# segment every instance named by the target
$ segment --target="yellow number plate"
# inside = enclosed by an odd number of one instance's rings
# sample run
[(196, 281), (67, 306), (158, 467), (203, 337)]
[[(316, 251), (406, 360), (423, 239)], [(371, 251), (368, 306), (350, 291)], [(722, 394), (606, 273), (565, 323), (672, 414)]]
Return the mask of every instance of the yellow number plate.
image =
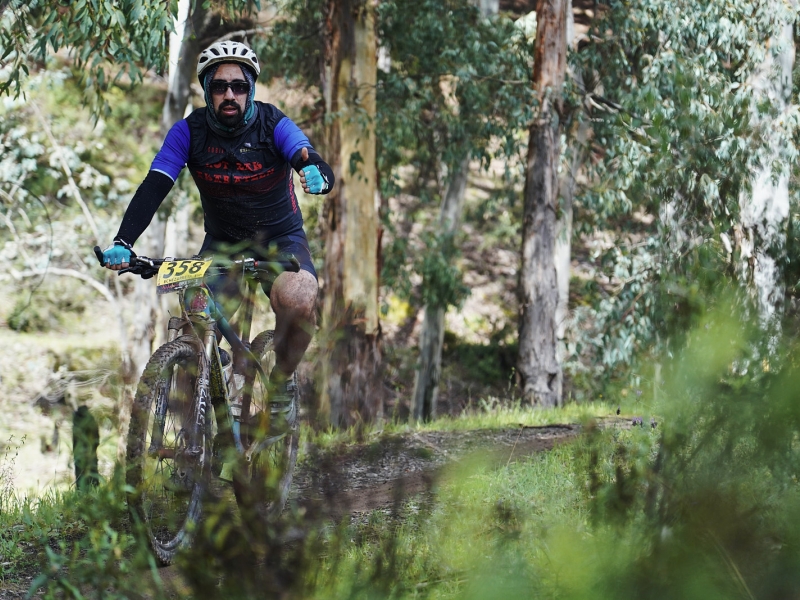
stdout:
[(172, 292), (187, 287), (189, 282), (202, 279), (212, 260), (191, 260), (165, 261), (160, 267), (157, 276), (157, 292), (160, 294)]

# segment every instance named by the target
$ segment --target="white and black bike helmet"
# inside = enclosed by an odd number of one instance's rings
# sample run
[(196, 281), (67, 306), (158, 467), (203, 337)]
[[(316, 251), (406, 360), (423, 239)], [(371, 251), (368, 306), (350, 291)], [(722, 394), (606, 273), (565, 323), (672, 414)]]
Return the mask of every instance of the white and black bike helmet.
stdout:
[(216, 42), (201, 52), (198, 60), (197, 69), (197, 75), (202, 85), (203, 82), (202, 73), (206, 71), (210, 66), (221, 63), (238, 63), (250, 68), (254, 72), (256, 79), (260, 72), (260, 68), (257, 56), (253, 50), (245, 44), (240, 42), (226, 40), (224, 41)]

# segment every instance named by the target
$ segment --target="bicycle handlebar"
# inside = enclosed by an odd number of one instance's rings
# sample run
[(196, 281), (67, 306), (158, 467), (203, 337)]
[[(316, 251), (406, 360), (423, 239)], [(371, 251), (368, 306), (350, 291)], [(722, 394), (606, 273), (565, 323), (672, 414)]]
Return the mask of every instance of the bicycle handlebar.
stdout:
[[(265, 273), (278, 274), (285, 271), (294, 272), (299, 272), (300, 266), (298, 259), (293, 255), (289, 255), (285, 260), (261, 261), (251, 258), (245, 258), (230, 261), (230, 265), (240, 265), (245, 273), (256, 273), (261, 272)], [(140, 276), (144, 279), (149, 279), (157, 274), (160, 266), (166, 261), (197, 260), (197, 257), (191, 258), (175, 258), (171, 257), (159, 258), (150, 258), (137, 255), (131, 251), (131, 259), (128, 267), (117, 271), (118, 275), (129, 273)], [(93, 250), (101, 266), (105, 266), (103, 259), (103, 252), (99, 246), (95, 246)], [(226, 269), (227, 265), (219, 265), (211, 268)]]

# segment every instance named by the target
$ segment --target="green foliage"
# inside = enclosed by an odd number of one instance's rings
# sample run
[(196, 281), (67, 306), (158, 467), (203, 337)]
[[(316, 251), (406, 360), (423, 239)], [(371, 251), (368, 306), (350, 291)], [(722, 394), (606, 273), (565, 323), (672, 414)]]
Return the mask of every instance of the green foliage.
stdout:
[[(0, 96), (12, 94), (17, 97), (24, 92), (24, 81), (30, 73), (29, 66), (35, 62), (46, 64), (51, 55), (66, 49), (74, 62), (75, 72), (86, 89), (88, 99), (92, 102), (92, 113), (96, 116), (101, 112), (107, 114), (109, 108), (105, 96), (110, 86), (122, 83), (141, 83), (147, 70), (165, 71), (168, 55), (169, 34), (173, 31), (178, 9), (178, 0), (81, 0), (62, 2), (43, 0), (9, 0), (0, 5), (0, 60), (4, 66), (0, 72)], [(205, 0), (202, 5), (233, 15), (246, 14), (253, 10), (260, 10), (260, 0)]]
[(3, 316), (16, 331), (56, 329), (68, 324), (70, 317), (80, 317), (87, 307), (98, 301), (97, 292), (71, 278), (72, 285), (65, 285), (64, 278), (53, 278), (53, 271), (61, 269), (77, 275), (97, 263), (90, 250), (95, 241), (94, 232), (76, 199), (66, 173), (68, 169), (97, 226), (101, 240), (111, 240), (133, 189), (133, 181), (142, 178), (159, 143), (159, 112), (164, 92), (145, 85), (124, 94), (118, 87), (109, 92), (110, 108), (108, 115), (92, 127), (90, 110), (81, 103), (82, 91), (64, 70), (40, 72), (26, 82), (26, 100), (6, 98), (0, 109), (0, 257), (6, 266), (6, 275), (14, 270), (24, 275), (15, 279), (14, 309)]
[(508, 383), (513, 377), (517, 353), (517, 345), (505, 343), (503, 331), (489, 339), (486, 344), (470, 344), (457, 339), (455, 335), (446, 331), (443, 347), (443, 359), (460, 373), (459, 377), (464, 377), (482, 384), (491, 385), (502, 385)]
[[(752, 172), (774, 148), (778, 155), (776, 164), (787, 168), (796, 155), (795, 142), (798, 121), (796, 109), (792, 107), (775, 126), (784, 130), (772, 149), (763, 147), (769, 140), (759, 128), (756, 114), (769, 114), (770, 106), (754, 107), (753, 75), (769, 54), (780, 52), (779, 44), (765, 44), (765, 40), (777, 38), (784, 23), (794, 21), (796, 10), (763, 2), (649, 0), (632, 5), (614, 0), (604, 5), (579, 50), (569, 58), (580, 78), (570, 83), (570, 92), (578, 96), (569, 102), (583, 105), (592, 130), (590, 145), (594, 159), (587, 162), (587, 184), (579, 189), (575, 204), (575, 233), (592, 241), (591, 259), (599, 285), (593, 303), (575, 312), (570, 370), (580, 374), (589, 365), (590, 378), (624, 376), (640, 349), (681, 342), (682, 332), (691, 326), (698, 309), (699, 292), (720, 279), (734, 279), (738, 254), (727, 252), (724, 241), (734, 239), (734, 227), (739, 221), (739, 198), (748, 193)], [(610, 232), (605, 240), (597, 233), (598, 229)]]
[[(644, 400), (638, 408), (656, 414), (657, 427), (651, 428), (646, 415), (642, 426), (627, 432), (594, 430), (576, 457), (579, 470), (585, 469), (594, 526), (591, 552), (599, 557), (612, 543), (627, 549), (617, 560), (596, 562), (574, 594), (584, 598), (590, 589), (606, 591), (594, 597), (685, 596), (720, 597), (743, 594), (752, 597), (781, 597), (800, 588), (796, 570), (787, 566), (796, 563), (798, 528), (790, 524), (797, 514), (800, 498), (797, 475), (800, 466), (797, 443), (800, 422), (793, 391), (798, 385), (795, 365), (798, 347), (789, 339), (769, 361), (762, 357), (769, 344), (759, 329), (749, 325), (730, 298), (712, 311), (707, 311), (687, 337), (686, 346), (665, 364), (665, 377), (659, 391), (662, 401)], [(576, 568), (587, 568), (590, 563), (582, 559)]]
[(46, 598), (65, 597), (82, 597), (83, 590), (90, 590), (102, 598), (128, 598), (150, 587), (157, 589), (160, 585), (153, 557), (148, 555), (145, 539), (136, 527), (130, 527), (125, 500), (125, 491), (119, 482), (113, 481), (83, 493), (73, 493), (61, 500), (70, 507), (68, 514), (52, 522), (43, 524), (49, 528), (41, 531), (39, 541), (43, 550), (41, 572), (31, 585), (31, 593), (43, 591)]
[(317, 97), (322, 98), (321, 81), (321, 67), (324, 63), (324, 0), (289, 0), (280, 6), (286, 18), (276, 20), (268, 36), (254, 38), (252, 46), (259, 56), (262, 66), (261, 80), (268, 81), (277, 77), (289, 82), (297, 82), (314, 90)]
[(54, 314), (48, 308), (42, 310), (31, 307), (29, 297), (28, 301), (18, 300), (15, 304), (7, 318), (9, 328), (15, 331), (22, 332), (43, 331), (53, 329), (55, 324)]
[[(507, 17), (484, 19), (474, 4), (464, 0), (432, 1), (397, 1), (379, 4), (379, 36), (391, 60), (391, 67), (379, 73), (378, 102), (379, 164), (384, 195), (396, 193), (396, 168), (411, 163), (419, 175), (421, 184), (437, 180), (440, 164), (453, 171), (467, 155), (486, 160), (492, 155), (491, 142), (499, 139), (499, 153), (514, 155), (519, 149), (514, 135), (518, 127), (525, 124), (531, 116), (532, 94), (529, 86), (532, 55), (528, 40)], [(422, 184), (419, 191), (426, 193)]]
[(53, 3), (40, 0), (27, 1), (11, 0), (3, 10), (0, 32), (1, 60), (10, 61), (0, 87), (0, 94), (13, 94), (18, 97), (23, 91), (23, 72), (28, 76), (28, 65), (32, 58), (44, 63), (50, 54), (66, 47), (71, 51), (76, 67), (85, 85), (95, 91), (95, 105), (98, 109), (102, 104), (102, 94), (110, 84), (125, 79), (141, 81), (145, 71), (152, 68), (162, 71), (166, 63), (168, 34), (173, 30), (173, 18), (177, 11), (177, 1), (129, 0), (114, 2), (99, 0), (82, 0), (75, 2)]
[[(379, 71), (377, 130), (379, 143), (378, 156), (382, 194), (392, 196), (399, 193), (403, 184), (402, 170), (412, 166), (414, 177), (409, 192), (421, 198), (418, 208), (400, 215), (385, 214), (385, 224), (391, 231), (398, 223), (422, 221), (421, 211), (428, 210), (466, 158), (478, 158), (485, 165), (495, 155), (511, 156), (520, 150), (516, 130), (530, 119), (532, 100), (529, 84), (530, 52), (528, 39), (507, 18), (484, 19), (472, 3), (456, 0), (445, 2), (382, 2), (379, 7), (379, 35), (391, 60), (390, 68)], [(393, 242), (384, 248), (383, 283), (405, 298), (418, 295), (419, 304), (440, 307), (458, 306), (468, 290), (461, 281), (460, 269), (456, 262), (460, 236), (451, 239), (437, 232), (437, 223), (429, 222), (422, 236), (423, 247), (413, 252), (418, 258), (412, 263), (408, 262), (407, 240), (402, 236), (393, 236)], [(415, 273), (423, 276), (419, 289), (414, 291), (411, 281)]]
[(315, 597), (330, 595), (456, 598), (530, 597), (535, 598), (638, 598), (791, 597), (800, 587), (796, 566), (799, 534), (800, 487), (798, 482), (800, 417), (796, 401), (798, 348), (794, 340), (779, 349), (779, 364), (758, 358), (766, 341), (757, 328), (745, 326), (735, 300), (718, 298), (689, 331), (685, 345), (664, 359), (664, 378), (659, 385), (659, 401), (649, 398), (637, 400), (635, 424), (585, 422), (586, 435), (576, 443), (509, 465), (507, 460), (466, 462), (440, 480), (435, 502), (414, 501), (387, 516), (377, 513), (345, 534), (353, 543), (331, 542)]

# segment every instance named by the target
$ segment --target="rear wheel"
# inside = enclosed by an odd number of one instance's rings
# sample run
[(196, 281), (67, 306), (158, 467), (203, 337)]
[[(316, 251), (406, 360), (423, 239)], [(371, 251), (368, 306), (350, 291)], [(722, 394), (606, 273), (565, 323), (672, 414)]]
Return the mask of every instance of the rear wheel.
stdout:
[[(240, 457), (233, 482), (237, 502), (245, 515), (257, 516), (268, 521), (274, 521), (283, 510), (290, 491), (297, 454), (299, 438), (298, 412), (299, 394), (295, 393), (288, 407), (269, 405), (265, 381), (257, 374), (254, 386), (249, 414), (242, 416), (242, 441), (245, 449), (252, 449), (251, 456)], [(270, 373), (275, 363), (273, 331), (265, 331), (258, 335), (251, 344), (251, 352), (259, 358), (264, 373)], [(282, 420), (283, 424), (276, 431), (275, 424)], [(293, 374), (296, 391), (297, 376)]]
[(202, 502), (210, 445), (210, 421), (206, 421), (207, 394), (197, 386), (198, 379), (208, 382), (208, 372), (203, 355), (195, 345), (177, 339), (159, 348), (150, 359), (140, 380), (132, 411), (127, 447), (127, 482), (133, 489), (129, 496), (129, 508), (146, 526), (152, 547), (161, 563), (169, 564), (180, 549), (189, 545), (202, 511)]

